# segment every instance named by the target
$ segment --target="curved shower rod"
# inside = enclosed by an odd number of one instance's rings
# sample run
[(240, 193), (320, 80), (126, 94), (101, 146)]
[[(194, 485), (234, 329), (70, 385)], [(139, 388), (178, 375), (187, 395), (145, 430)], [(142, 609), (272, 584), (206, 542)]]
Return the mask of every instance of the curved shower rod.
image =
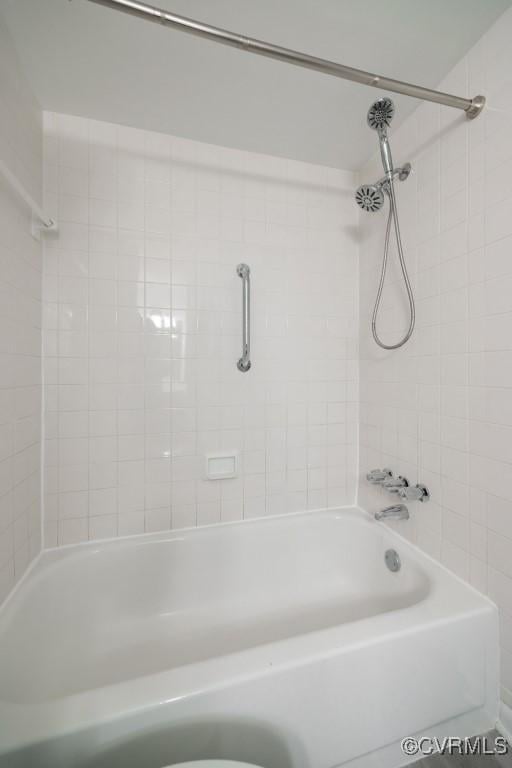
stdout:
[(133, 0), (88, 0), (91, 2), (194, 35), (206, 38), (219, 43), (238, 48), (260, 55), (329, 74), (340, 78), (389, 91), (463, 110), (469, 119), (477, 118), (485, 104), (485, 97), (479, 94), (472, 99), (464, 98), (378, 75), (262, 41), (219, 28)]

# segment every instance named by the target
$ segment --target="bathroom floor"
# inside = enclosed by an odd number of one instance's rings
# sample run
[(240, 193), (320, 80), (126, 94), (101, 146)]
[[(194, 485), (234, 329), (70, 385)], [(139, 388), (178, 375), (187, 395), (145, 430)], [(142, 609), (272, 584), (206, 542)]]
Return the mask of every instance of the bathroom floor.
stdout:
[[(501, 755), (496, 754), (492, 755), (483, 754), (479, 755), (444, 755), (438, 754), (423, 758), (414, 763), (415, 768), (512, 768), (512, 746), (509, 745), (507, 755)], [(501, 735), (495, 730), (484, 734), (487, 745), (491, 746), (495, 738)]]

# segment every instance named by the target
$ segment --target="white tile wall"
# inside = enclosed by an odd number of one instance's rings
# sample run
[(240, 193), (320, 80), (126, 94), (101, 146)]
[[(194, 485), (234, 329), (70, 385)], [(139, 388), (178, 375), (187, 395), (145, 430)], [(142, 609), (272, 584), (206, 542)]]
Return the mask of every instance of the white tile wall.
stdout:
[[(360, 402), (360, 471), (385, 465), (429, 486), (433, 498), (428, 505), (411, 504), (412, 522), (400, 525), (404, 534), (497, 602), (501, 615), (502, 677), (505, 698), (512, 695), (512, 190), (511, 11), (504, 15), (439, 87), (445, 91), (488, 95), (488, 108), (474, 123), (453, 111), (425, 104), (391, 136), (396, 162), (412, 161), (415, 174), (398, 189), (403, 234), (417, 301), (417, 327), (412, 341), (402, 350), (388, 354), (376, 348), (368, 331), (382, 253), (384, 215), (357, 215), (352, 174), (62, 115), (45, 115), (45, 202), (60, 224), (59, 236), (46, 240), (43, 321), (45, 396), (45, 540), (46, 546), (353, 502), (356, 483), (358, 398)], [(28, 235), (27, 216), (0, 187), (1, 328), (0, 431), (0, 599), (39, 549), (39, 269), (39, 248)], [(0, 45), (1, 144), (16, 174), (37, 198), (40, 168), (38, 111), (17, 78), (8, 45)], [(234, 268), (241, 260), (250, 263), (253, 281), (253, 369), (244, 376), (234, 366), (240, 353), (241, 285)], [(379, 327), (384, 338), (395, 338), (407, 325), (396, 263), (386, 286)], [(203, 476), (204, 454), (225, 449), (240, 452), (241, 475), (235, 480), (207, 481)], [(391, 499), (360, 481), (360, 502), (372, 512)], [(361, 175), (366, 182), (381, 176), (380, 164), (373, 160)]]
[[(59, 218), (60, 236), (46, 242), (44, 328), (46, 413), (45, 418), (45, 542), (48, 547), (91, 539), (352, 503), (356, 485), (358, 274), (357, 211), (352, 203), (353, 174), (62, 115), (45, 115), (45, 198), (48, 209)], [(241, 350), (241, 282), (234, 269), (244, 260), (252, 269), (253, 366), (247, 375), (235, 369)], [(235, 449), (241, 457), (240, 477), (230, 480), (208, 481), (203, 478), (205, 452)]]
[[(40, 467), (41, 387), (41, 246), (30, 236), (30, 217), (0, 176), (0, 603), (41, 548)], [(0, 22), (0, 158), (37, 200), (41, 198), (42, 154), (42, 128), (41, 113), (21, 74), (8, 33)]]
[[(420, 546), (499, 603), (502, 625), (502, 682), (509, 695), (512, 688), (512, 316), (512, 147), (510, 126), (512, 120), (512, 11), (507, 12), (439, 86), (442, 91), (487, 95), (488, 107), (475, 122), (452, 110), (424, 104), (391, 136), (396, 162), (412, 161), (415, 174), (397, 190), (408, 264), (413, 275), (417, 306), (417, 327), (412, 341), (400, 351), (385, 354), (370, 340), (369, 323), (380, 267), (385, 222), (384, 215), (361, 214), (362, 238), (360, 266), (361, 348), (361, 473), (372, 467), (388, 465), (414, 482), (424, 481), (433, 493), (430, 505), (410, 504), (414, 525), (400, 525)], [(387, 284), (379, 323), (384, 339), (396, 339), (407, 325), (406, 306), (395, 265)], [(360, 499), (371, 511), (389, 502), (389, 496), (374, 491), (361, 479)], [(361, 176), (368, 182), (382, 174), (378, 162), (371, 162)]]

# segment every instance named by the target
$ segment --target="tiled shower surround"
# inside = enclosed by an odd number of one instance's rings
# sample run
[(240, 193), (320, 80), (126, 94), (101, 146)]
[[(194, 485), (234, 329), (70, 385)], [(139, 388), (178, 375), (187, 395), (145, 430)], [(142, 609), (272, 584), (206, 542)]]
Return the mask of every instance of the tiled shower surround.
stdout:
[[(414, 482), (425, 482), (433, 495), (430, 504), (411, 503), (412, 519), (398, 529), (478, 589), (488, 594), (501, 609), (502, 677), (507, 704), (512, 704), (512, 449), (512, 49), (512, 12), (508, 12), (498, 21), (439, 87), (442, 91), (487, 95), (488, 105), (478, 120), (469, 121), (456, 112), (425, 103), (391, 137), (396, 163), (411, 161), (415, 174), (397, 188), (406, 256), (413, 278), (417, 310), (417, 327), (411, 342), (399, 351), (388, 353), (378, 349), (371, 338), (370, 321), (382, 255), (385, 214), (361, 214), (360, 290), (361, 469), (386, 465)], [(407, 307), (396, 266), (386, 289), (379, 323), (384, 340), (395, 340), (407, 326)], [(391, 501), (389, 494), (371, 489), (361, 478), (359, 502), (371, 511)], [(362, 171), (361, 179), (370, 182), (383, 173), (378, 158)]]
[[(45, 114), (45, 205), (59, 223), (59, 233), (45, 237), (43, 289), (44, 411), (44, 544), (49, 546), (354, 502), (360, 456), (359, 503), (372, 512), (394, 499), (363, 481), (367, 469), (386, 465), (431, 489), (430, 504), (410, 503), (411, 521), (397, 524), (401, 532), (498, 603), (500, 609), (503, 699), (512, 705), (512, 167), (512, 13), (506, 12), (439, 87), (442, 91), (486, 95), (489, 103), (480, 118), (469, 123), (459, 112), (422, 103), (406, 123), (390, 132), (395, 162), (412, 161), (414, 173), (397, 189), (404, 243), (416, 294), (417, 328), (408, 346), (391, 354), (376, 348), (368, 331), (382, 256), (385, 214), (359, 214), (353, 200), (354, 174), (63, 115)], [(41, 272), (40, 245), (30, 237), (30, 218), (3, 185), (0, 189), (0, 313), (0, 600), (7, 594), (40, 549), (40, 344)], [(0, 29), (1, 146), (3, 158), (37, 200), (41, 181), (41, 115), (18, 71), (14, 53)], [(235, 272), (238, 262), (248, 262), (252, 272), (253, 368), (245, 375), (235, 368), (241, 349), (241, 282)], [(396, 264), (391, 265), (378, 327), (387, 341), (406, 329), (406, 308)], [(222, 450), (238, 452), (241, 468), (236, 479), (209, 482), (204, 475), (205, 454)], [(383, 175), (378, 157), (361, 172), (361, 181), (372, 181)]]
[[(41, 547), (40, 438), (41, 428), (41, 281), (42, 253), (41, 244), (32, 238), (30, 232), (30, 215), (0, 178), (0, 603), (20, 578)], [(0, 23), (0, 158), (36, 198), (41, 199), (42, 177), (42, 128), (41, 113), (20, 71), (11, 41)]]
[[(154, 133), (55, 114), (45, 114), (45, 205), (59, 221), (59, 235), (46, 238), (44, 283), (45, 425), (45, 546), (353, 503), (356, 489), (357, 417), (358, 213), (352, 201), (354, 174), (217, 147)], [(235, 274), (238, 262), (247, 262), (252, 272), (252, 369), (240, 374), (235, 365), (241, 353), (241, 279)], [(237, 479), (205, 480), (205, 454), (224, 450), (238, 452), (240, 469)]]

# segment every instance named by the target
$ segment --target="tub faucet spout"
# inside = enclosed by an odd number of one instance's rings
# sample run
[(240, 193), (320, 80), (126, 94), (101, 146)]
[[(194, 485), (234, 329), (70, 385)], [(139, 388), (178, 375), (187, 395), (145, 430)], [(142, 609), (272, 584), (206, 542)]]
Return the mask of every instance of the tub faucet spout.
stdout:
[(409, 519), (409, 512), (407, 507), (403, 504), (397, 504), (385, 508), (375, 513), (374, 517), (377, 521), (390, 519), (401, 520)]

